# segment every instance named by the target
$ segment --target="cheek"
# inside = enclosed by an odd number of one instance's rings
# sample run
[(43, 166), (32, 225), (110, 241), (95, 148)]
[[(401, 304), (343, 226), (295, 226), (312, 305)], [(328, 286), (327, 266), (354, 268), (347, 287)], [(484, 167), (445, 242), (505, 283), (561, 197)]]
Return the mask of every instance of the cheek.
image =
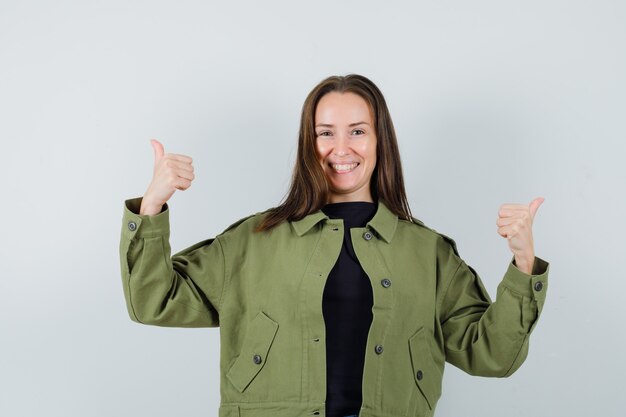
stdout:
[(357, 151), (360, 155), (366, 159), (371, 165), (375, 164), (376, 160), (376, 148), (375, 144), (367, 143), (363, 143), (359, 148)]
[(317, 156), (319, 160), (323, 160), (326, 155), (327, 155), (328, 151), (327, 146), (318, 142), (317, 142), (315, 147), (316, 153)]
[(375, 165), (377, 160), (377, 141), (378, 140), (374, 139), (373, 143), (370, 144), (369, 151), (370, 159), (372, 160), (372, 164)]
[(377, 159), (376, 149), (374, 147), (371, 151), (371, 160), (372, 160), (374, 164), (376, 163)]

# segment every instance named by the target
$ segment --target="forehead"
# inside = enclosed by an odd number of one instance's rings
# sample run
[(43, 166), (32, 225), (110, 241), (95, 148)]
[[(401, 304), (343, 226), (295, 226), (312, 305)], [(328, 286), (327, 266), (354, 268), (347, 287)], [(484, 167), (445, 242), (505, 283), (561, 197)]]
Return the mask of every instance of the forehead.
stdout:
[(348, 124), (363, 121), (371, 124), (372, 118), (371, 110), (366, 100), (357, 94), (350, 92), (331, 92), (324, 95), (318, 102), (315, 113), (315, 122), (327, 124)]

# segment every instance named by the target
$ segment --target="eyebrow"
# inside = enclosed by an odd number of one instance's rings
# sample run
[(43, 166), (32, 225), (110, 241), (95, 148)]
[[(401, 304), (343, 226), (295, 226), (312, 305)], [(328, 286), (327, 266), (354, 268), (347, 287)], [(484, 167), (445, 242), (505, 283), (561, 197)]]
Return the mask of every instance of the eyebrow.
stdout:
[[(369, 123), (362, 121), (358, 122), (352, 123), (348, 126), (351, 127), (353, 127), (359, 125), (364, 124), (369, 126)], [(333, 127), (335, 126), (331, 124), (327, 124), (319, 123), (321, 124), (317, 124), (316, 127)]]

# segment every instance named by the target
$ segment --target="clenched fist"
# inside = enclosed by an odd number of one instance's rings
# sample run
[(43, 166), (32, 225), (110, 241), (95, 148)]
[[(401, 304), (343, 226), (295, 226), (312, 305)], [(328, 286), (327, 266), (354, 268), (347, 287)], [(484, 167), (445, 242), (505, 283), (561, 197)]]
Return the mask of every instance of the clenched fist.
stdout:
[(528, 206), (520, 204), (504, 204), (500, 207), (496, 223), (498, 227), (498, 233), (503, 237), (507, 238), (509, 247), (515, 257), (515, 263), (518, 269), (528, 274), (531, 274), (535, 259), (532, 231), (532, 224), (537, 210), (544, 200), (540, 197), (533, 200)]
[(163, 205), (169, 200), (176, 190), (185, 190), (190, 187), (192, 181), (195, 177), (193, 173), (192, 158), (188, 156), (179, 154), (164, 153), (163, 145), (155, 139), (151, 139), (151, 143), (154, 151), (154, 171), (152, 180), (148, 188), (143, 197), (140, 209), (140, 214), (154, 215), (160, 213)]

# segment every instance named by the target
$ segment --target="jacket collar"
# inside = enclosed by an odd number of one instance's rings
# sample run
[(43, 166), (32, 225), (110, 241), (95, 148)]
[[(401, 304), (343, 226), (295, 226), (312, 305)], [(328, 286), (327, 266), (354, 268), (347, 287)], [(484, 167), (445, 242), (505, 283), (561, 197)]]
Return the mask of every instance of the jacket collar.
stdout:
[[(379, 199), (376, 213), (366, 226), (372, 228), (385, 242), (390, 243), (392, 239), (396, 229), (398, 221), (398, 217)], [(322, 220), (329, 219), (329, 217), (320, 210), (310, 214), (299, 220), (293, 221), (290, 222), (298, 236), (302, 236)]]

